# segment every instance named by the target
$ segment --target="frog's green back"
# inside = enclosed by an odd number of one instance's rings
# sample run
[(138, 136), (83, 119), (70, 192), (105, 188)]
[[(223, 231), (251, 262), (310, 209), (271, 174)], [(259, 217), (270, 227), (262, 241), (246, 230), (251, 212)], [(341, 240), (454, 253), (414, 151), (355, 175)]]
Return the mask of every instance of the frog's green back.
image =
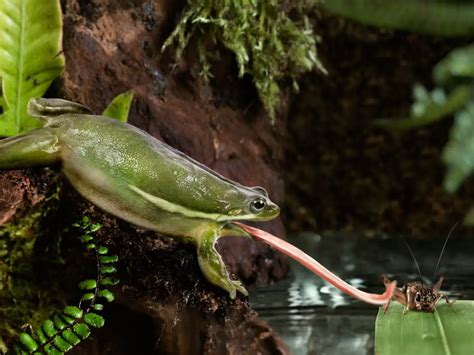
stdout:
[[(98, 170), (104, 179), (110, 179), (121, 182), (138, 194), (153, 197), (184, 208), (188, 214), (192, 211), (207, 214), (225, 215), (232, 210), (245, 209), (254, 198), (267, 198), (262, 193), (231, 182), (220, 176), (133, 126), (101, 116), (67, 114), (49, 119), (47, 126), (57, 130), (59, 139), (65, 146), (63, 154), (64, 169), (67, 174), (70, 169), (78, 170), (73, 174), (94, 174), (94, 179), (98, 178)], [(83, 176), (83, 180), (89, 180), (93, 177)]]

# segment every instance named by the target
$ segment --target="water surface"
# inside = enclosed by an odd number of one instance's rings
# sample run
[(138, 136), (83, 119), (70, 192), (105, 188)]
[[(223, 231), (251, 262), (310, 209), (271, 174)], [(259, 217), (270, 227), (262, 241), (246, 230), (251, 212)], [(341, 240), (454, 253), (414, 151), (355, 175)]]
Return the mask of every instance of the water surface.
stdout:
[[(268, 287), (252, 290), (250, 301), (261, 317), (272, 325), (295, 355), (318, 354), (340, 355), (349, 354), (374, 354), (374, 326), (378, 308), (351, 299), (295, 262), (291, 262), (291, 273), (288, 278)], [(364, 291), (382, 293), (384, 288), (380, 275), (385, 274), (398, 281), (399, 285), (420, 279), (416, 270), (415, 264), (408, 250), (400, 238), (391, 238), (382, 234), (369, 238), (355, 234), (333, 233), (327, 232), (323, 236), (312, 233), (305, 233), (290, 237), (290, 241), (350, 283)], [(448, 245), (437, 273), (436, 280), (441, 274), (446, 279), (442, 289), (453, 299), (474, 299), (474, 283), (471, 277), (474, 272), (474, 240), (453, 236)], [(425, 282), (431, 284), (436, 263), (444, 240), (443, 235), (429, 240), (409, 242), (416, 256)]]

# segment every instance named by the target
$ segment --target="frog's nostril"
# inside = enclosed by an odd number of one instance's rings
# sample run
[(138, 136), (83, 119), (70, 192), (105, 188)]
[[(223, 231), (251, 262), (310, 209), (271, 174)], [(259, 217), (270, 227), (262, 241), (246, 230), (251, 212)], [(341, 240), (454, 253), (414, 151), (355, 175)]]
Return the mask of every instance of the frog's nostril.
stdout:
[(274, 204), (272, 204), (271, 207), (271, 211), (275, 213), (279, 213), (280, 209), (278, 205)]

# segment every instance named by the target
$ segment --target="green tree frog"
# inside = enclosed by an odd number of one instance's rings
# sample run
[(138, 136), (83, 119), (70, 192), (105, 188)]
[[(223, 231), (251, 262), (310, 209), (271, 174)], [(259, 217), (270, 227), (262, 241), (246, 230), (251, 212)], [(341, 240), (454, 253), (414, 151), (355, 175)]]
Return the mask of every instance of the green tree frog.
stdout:
[(245, 230), (231, 222), (236, 220), (257, 221), (269, 220), (278, 216), (280, 208), (271, 201), (262, 187), (245, 187), (214, 172), (203, 165), (139, 129), (115, 119), (94, 115), (84, 106), (61, 99), (39, 99), (31, 100), (28, 107), (28, 113), (42, 121), (42, 127), (22, 135), (0, 140), (0, 169), (10, 169), (49, 165), (60, 161), (63, 173), (80, 194), (104, 210), (131, 223), (196, 245), (199, 265), (207, 280), (227, 291), (232, 299), (236, 297), (237, 290), (247, 296), (247, 291), (240, 281), (232, 280), (221, 257), (214, 246), (221, 236), (232, 235), (249, 236)]

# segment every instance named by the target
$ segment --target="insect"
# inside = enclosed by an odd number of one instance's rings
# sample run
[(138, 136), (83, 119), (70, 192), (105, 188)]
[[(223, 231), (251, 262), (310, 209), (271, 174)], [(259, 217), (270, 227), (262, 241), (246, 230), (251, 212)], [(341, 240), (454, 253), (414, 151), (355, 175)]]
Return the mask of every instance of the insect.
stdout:
[[(438, 281), (432, 286), (426, 285), (425, 283), (418, 281), (405, 284), (401, 289), (397, 288), (395, 290), (392, 299), (400, 303), (405, 306), (403, 314), (406, 314), (409, 310), (413, 310), (425, 312), (434, 312), (437, 304), (441, 299), (445, 300), (447, 304), (451, 305), (455, 301), (450, 301), (446, 295), (440, 291), (444, 277), (440, 277)], [(449, 239), (458, 223), (458, 221), (450, 231), (444, 243), (438, 259), (433, 277), (435, 276), (443, 254)], [(422, 279), (422, 275), (417, 261), (409, 245), (405, 242), (406, 245), (410, 253), (414, 260), (420, 279)], [(386, 288), (390, 286), (392, 281), (385, 275), (383, 277)], [(384, 307), (384, 311), (388, 310), (390, 304), (390, 300)]]
[[(393, 300), (398, 302), (405, 306), (403, 314), (405, 314), (410, 310), (415, 310), (425, 312), (435, 312), (436, 306), (440, 299), (445, 299), (446, 303), (449, 304), (455, 303), (448, 299), (447, 295), (440, 292), (441, 286), (443, 281), (443, 277), (439, 277), (441, 278), (432, 286), (427, 285), (422, 282), (413, 282), (405, 284), (401, 289), (396, 288), (392, 297)], [(387, 287), (391, 284), (391, 280), (384, 276), (384, 283)], [(384, 311), (388, 310), (390, 304), (390, 300), (384, 307)]]

